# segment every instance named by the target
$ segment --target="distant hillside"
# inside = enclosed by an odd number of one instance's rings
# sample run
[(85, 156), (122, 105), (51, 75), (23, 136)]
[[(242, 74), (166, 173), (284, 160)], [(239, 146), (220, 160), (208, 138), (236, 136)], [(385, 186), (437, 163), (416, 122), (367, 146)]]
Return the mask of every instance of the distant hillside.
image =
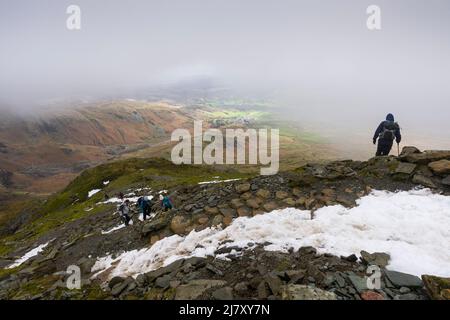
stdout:
[(185, 126), (191, 121), (191, 117), (185, 114), (179, 107), (170, 105), (166, 103), (151, 103), (132, 101), (120, 101), (89, 105), (85, 105), (73, 108), (62, 108), (57, 111), (38, 115), (20, 116), (11, 116), (0, 120), (0, 182), (3, 186), (35, 192), (53, 192), (62, 188), (81, 171), (86, 168), (123, 154), (151, 146), (168, 140), (172, 131), (176, 128)]
[(267, 127), (280, 129), (280, 151), (281, 169), (291, 169), (312, 160), (329, 160), (338, 158), (338, 154), (326, 139), (312, 131), (306, 130), (300, 125), (279, 119), (261, 103), (240, 101), (204, 102), (183, 106), (162, 102), (150, 102), (127, 100), (57, 107), (50, 110), (40, 110), (38, 114), (16, 116), (10, 115), (0, 118), (0, 187), (16, 191), (46, 194), (61, 190), (83, 170), (110, 160), (127, 157), (169, 157), (171, 145), (170, 136), (173, 130), (179, 128), (193, 129), (193, 120), (203, 120), (206, 126), (218, 128), (263, 128)]

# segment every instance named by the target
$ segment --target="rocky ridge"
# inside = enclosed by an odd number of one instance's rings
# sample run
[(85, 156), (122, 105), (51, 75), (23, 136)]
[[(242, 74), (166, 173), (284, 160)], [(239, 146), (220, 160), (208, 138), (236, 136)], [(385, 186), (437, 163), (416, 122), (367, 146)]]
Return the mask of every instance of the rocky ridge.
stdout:
[[(134, 225), (109, 234), (101, 233), (115, 225), (118, 219), (109, 212), (91, 216), (69, 224), (41, 241), (54, 240), (37, 256), (25, 262), (18, 272), (0, 274), (0, 294), (2, 298), (17, 299), (88, 298), (143, 299), (317, 299), (449, 299), (449, 280), (430, 276), (420, 278), (390, 271), (384, 269), (390, 257), (382, 253), (361, 253), (360, 261), (356, 256), (344, 257), (317, 254), (314, 248), (300, 248), (297, 252), (284, 253), (263, 251), (260, 243), (254, 250), (228, 256), (230, 261), (217, 260), (212, 257), (178, 260), (171, 265), (133, 278), (112, 278), (106, 285), (102, 281), (90, 279), (90, 272), (96, 258), (107, 253), (116, 253), (152, 245), (161, 239), (174, 234), (185, 235), (191, 231), (219, 225), (226, 227), (237, 217), (258, 215), (277, 209), (292, 207), (311, 210), (313, 219), (314, 211), (321, 207), (338, 204), (350, 207), (355, 205), (355, 200), (375, 189), (391, 190), (407, 190), (419, 186), (427, 187), (448, 195), (450, 191), (449, 176), (450, 151), (420, 151), (413, 147), (405, 147), (399, 157), (381, 157), (362, 162), (348, 160), (321, 164), (310, 164), (296, 170), (267, 177), (261, 176), (246, 180), (217, 183), (208, 183), (191, 186), (181, 186), (168, 190), (176, 208), (164, 214), (156, 203), (154, 209), (156, 215), (152, 220), (144, 223), (136, 221)], [(68, 276), (64, 271), (72, 263), (81, 266), (84, 281), (83, 290), (67, 291), (62, 284)], [(371, 290), (366, 287), (367, 265), (378, 265), (382, 271), (382, 285), (380, 290)], [(0, 261), (5, 268), (15, 256), (8, 256)], [(30, 287), (34, 290), (23, 290)]]

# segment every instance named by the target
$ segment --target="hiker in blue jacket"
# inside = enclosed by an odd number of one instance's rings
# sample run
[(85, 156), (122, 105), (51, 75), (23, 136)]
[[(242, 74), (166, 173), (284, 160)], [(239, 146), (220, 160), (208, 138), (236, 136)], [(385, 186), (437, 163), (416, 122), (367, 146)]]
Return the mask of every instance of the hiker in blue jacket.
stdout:
[(394, 117), (392, 114), (388, 114), (385, 121), (381, 122), (377, 129), (376, 129), (375, 133), (373, 137), (373, 144), (376, 144), (378, 138), (378, 145), (376, 153), (376, 156), (384, 156), (389, 155), (393, 144), (394, 138), (398, 145), (401, 140), (401, 136), (399, 124), (394, 121)]
[(152, 204), (151, 199), (146, 196), (142, 196), (144, 197), (140, 197), (137, 201), (137, 205), (143, 215), (143, 220), (145, 221), (147, 216), (149, 216), (151, 211)]

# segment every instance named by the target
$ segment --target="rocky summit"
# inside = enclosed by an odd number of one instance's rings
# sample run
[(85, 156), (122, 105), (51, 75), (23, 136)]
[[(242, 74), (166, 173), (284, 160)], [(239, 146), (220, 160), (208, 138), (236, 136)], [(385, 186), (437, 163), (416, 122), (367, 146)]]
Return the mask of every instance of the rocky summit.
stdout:
[[(87, 171), (81, 175), (85, 185), (98, 191), (91, 196), (75, 181), (59, 195), (34, 209), (35, 213), (13, 223), (4, 231), (5, 237), (1, 244), (0, 299), (207, 299), (222, 300), (245, 299), (322, 300), (404, 300), (449, 299), (449, 279), (431, 275), (416, 276), (390, 268), (391, 257), (388, 252), (370, 252), (362, 250), (351, 255), (343, 256), (320, 251), (320, 246), (287, 247), (283, 250), (270, 250), (272, 242), (252, 243), (245, 246), (225, 246), (226, 241), (214, 251), (199, 257), (176, 257), (152, 270), (139, 273), (115, 273), (115, 267), (127, 261), (117, 260), (124, 253), (156, 250), (168, 239), (178, 240), (217, 228), (225, 231), (239, 218), (247, 219), (285, 208), (296, 208), (308, 213), (313, 221), (318, 209), (338, 205), (348, 208), (357, 207), (357, 201), (374, 190), (407, 191), (419, 188), (430, 188), (434, 194), (449, 196), (450, 151), (421, 151), (413, 147), (405, 147), (399, 157), (378, 157), (365, 161), (344, 160), (325, 163), (312, 163), (291, 171), (281, 172), (272, 176), (249, 176), (231, 172), (204, 172), (182, 176), (194, 169), (188, 166), (179, 168), (168, 163), (151, 163), (155, 168), (168, 167), (168, 172), (148, 172), (136, 164), (132, 173), (129, 165), (118, 174), (109, 167), (102, 168), (104, 174), (96, 182), (88, 179), (94, 171)], [(119, 202), (114, 196), (118, 192), (122, 192), (125, 198), (135, 203), (139, 196), (154, 196), (151, 219), (142, 222), (137, 212), (132, 216), (133, 224), (126, 227), (122, 225), (116, 210)], [(166, 191), (175, 206), (172, 210), (163, 211), (157, 198)], [(96, 262), (107, 256), (110, 263), (99, 272)], [(137, 176), (131, 183), (125, 179), (131, 175)], [(77, 285), (77, 273), (80, 281)]]

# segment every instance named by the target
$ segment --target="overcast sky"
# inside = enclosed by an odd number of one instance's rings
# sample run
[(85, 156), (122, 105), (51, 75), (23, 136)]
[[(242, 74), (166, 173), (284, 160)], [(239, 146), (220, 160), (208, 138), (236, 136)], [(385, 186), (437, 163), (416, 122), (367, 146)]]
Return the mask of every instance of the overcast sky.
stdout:
[[(409, 122), (434, 121), (433, 126), (446, 129), (450, 118), (450, 1), (446, 0), (334, 0), (287, 1), (273, 0), (129, 0), (125, 1), (111, 0), (0, 0), (0, 104), (32, 107), (35, 102), (65, 96), (100, 95), (200, 76), (208, 76), (240, 88), (257, 89), (274, 92), (285, 110), (294, 110), (297, 117), (320, 116), (372, 119), (391, 111)], [(69, 31), (66, 27), (66, 9), (71, 3), (81, 7), (81, 31)], [(371, 3), (381, 7), (382, 31), (368, 31), (366, 9)]]

